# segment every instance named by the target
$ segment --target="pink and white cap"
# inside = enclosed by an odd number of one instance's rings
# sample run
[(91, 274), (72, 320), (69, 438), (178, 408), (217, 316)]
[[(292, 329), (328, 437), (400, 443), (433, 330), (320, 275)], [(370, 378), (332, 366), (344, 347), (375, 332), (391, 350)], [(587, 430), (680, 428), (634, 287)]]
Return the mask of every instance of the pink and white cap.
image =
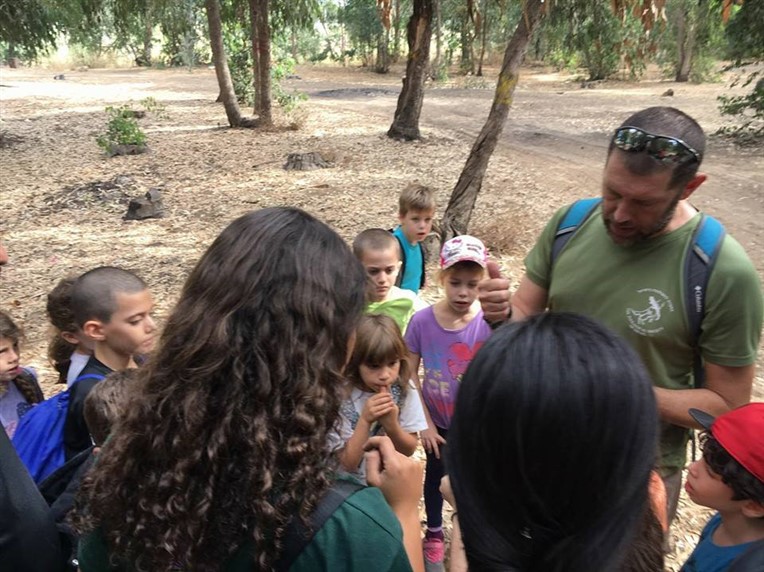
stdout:
[(440, 265), (442, 269), (446, 269), (459, 262), (468, 261), (475, 262), (485, 269), (487, 262), (488, 255), (484, 243), (475, 237), (468, 235), (461, 235), (448, 240), (443, 246), (440, 255)]

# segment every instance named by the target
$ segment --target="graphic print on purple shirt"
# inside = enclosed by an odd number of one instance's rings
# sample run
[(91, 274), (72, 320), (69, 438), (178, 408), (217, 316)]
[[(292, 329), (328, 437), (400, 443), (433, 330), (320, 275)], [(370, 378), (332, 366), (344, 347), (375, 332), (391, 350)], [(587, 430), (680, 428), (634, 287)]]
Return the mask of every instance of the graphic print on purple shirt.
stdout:
[(468, 325), (459, 330), (445, 330), (436, 320), (432, 306), (415, 313), (404, 336), (410, 351), (419, 354), (423, 363), (425, 372), (422, 387), (424, 402), (435, 425), (446, 430), (449, 427), (461, 378), (475, 354), (491, 334), (491, 330), (482, 317), (482, 310), (477, 314)]

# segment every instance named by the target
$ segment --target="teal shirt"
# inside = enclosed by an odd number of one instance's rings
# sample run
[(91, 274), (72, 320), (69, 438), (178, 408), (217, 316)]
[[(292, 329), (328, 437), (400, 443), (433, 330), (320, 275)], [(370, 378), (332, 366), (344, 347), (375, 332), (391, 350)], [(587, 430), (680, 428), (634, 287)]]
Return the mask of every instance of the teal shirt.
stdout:
[[(402, 528), (378, 488), (368, 487), (350, 496), (328, 519), (290, 568), (290, 572), (341, 572), (363, 571), (408, 572), (412, 570), (402, 542)], [(82, 572), (127, 572), (134, 569), (128, 565), (109, 566), (109, 555), (103, 534), (98, 530), (83, 536), (79, 548), (79, 567)], [(244, 544), (220, 569), (225, 572), (252, 572), (252, 544)]]
[(399, 226), (392, 232), (398, 239), (403, 249), (403, 254), (402, 259), (405, 261), (400, 270), (401, 278), (399, 287), (413, 292), (418, 293), (423, 281), (423, 272), (424, 265), (421, 244), (417, 243), (412, 244), (408, 242), (400, 226)]

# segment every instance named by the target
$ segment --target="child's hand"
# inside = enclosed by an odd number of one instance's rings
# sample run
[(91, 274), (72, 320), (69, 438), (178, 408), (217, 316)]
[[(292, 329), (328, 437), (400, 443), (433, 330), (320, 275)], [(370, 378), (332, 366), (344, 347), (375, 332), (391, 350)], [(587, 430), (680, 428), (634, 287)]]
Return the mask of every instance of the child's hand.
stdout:
[(363, 409), (362, 415), (365, 421), (370, 424), (384, 416), (390, 413), (393, 409), (397, 410), (397, 406), (395, 406), (391, 393), (378, 393), (371, 396), (366, 402)]
[(387, 395), (391, 397), (392, 406), (387, 412), (381, 415), (378, 419), (385, 430), (389, 433), (398, 424), (399, 414), (399, 407), (394, 402), (389, 387), (381, 388), (379, 395)]
[(434, 426), (431, 426), (420, 432), (420, 436), (423, 447), (425, 451), (433, 453), (437, 459), (440, 459), (440, 452), (439, 445), (446, 445), (446, 440), (438, 433)]

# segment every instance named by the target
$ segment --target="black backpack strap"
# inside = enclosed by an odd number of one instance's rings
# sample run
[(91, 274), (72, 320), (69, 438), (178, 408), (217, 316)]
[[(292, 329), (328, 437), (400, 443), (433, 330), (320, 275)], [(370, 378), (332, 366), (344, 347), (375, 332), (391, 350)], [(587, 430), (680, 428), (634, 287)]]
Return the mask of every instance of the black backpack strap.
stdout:
[(586, 221), (600, 203), (602, 198), (593, 198), (581, 199), (572, 204), (562, 219), (557, 229), (552, 246), (551, 257), (550, 263), (553, 265), (561, 252), (580, 226)]
[(274, 572), (287, 572), (300, 554), (310, 543), (314, 536), (337, 509), (353, 494), (366, 487), (356, 482), (349, 480), (335, 480), (332, 486), (325, 493), (309, 518), (310, 527), (306, 527), (299, 515), (294, 515), (287, 526), (283, 540), (283, 546), (281, 554), (274, 566)]
[(406, 265), (406, 254), (403, 242), (401, 240), (398, 236), (394, 234), (394, 229), (390, 229), (389, 232), (391, 232), (398, 242), (399, 246), (399, 250), (401, 261), (401, 265), (400, 270), (396, 278), (395, 286), (400, 287), (404, 276)]
[(424, 288), (426, 280), (425, 281), (426, 275), (425, 276), (426, 268), (426, 259), (425, 250), (422, 242), (418, 242), (421, 255), (421, 259), (422, 263), (421, 266), (420, 289)]
[(725, 234), (725, 230), (722, 224), (711, 216), (701, 214), (701, 219), (694, 232), (685, 257), (685, 283), (684, 287), (685, 305), (691, 342), (694, 354), (693, 361), (694, 387), (702, 387), (704, 382), (704, 372), (702, 358), (700, 354), (699, 342), (705, 310), (706, 292), (709, 278), (719, 254)]

